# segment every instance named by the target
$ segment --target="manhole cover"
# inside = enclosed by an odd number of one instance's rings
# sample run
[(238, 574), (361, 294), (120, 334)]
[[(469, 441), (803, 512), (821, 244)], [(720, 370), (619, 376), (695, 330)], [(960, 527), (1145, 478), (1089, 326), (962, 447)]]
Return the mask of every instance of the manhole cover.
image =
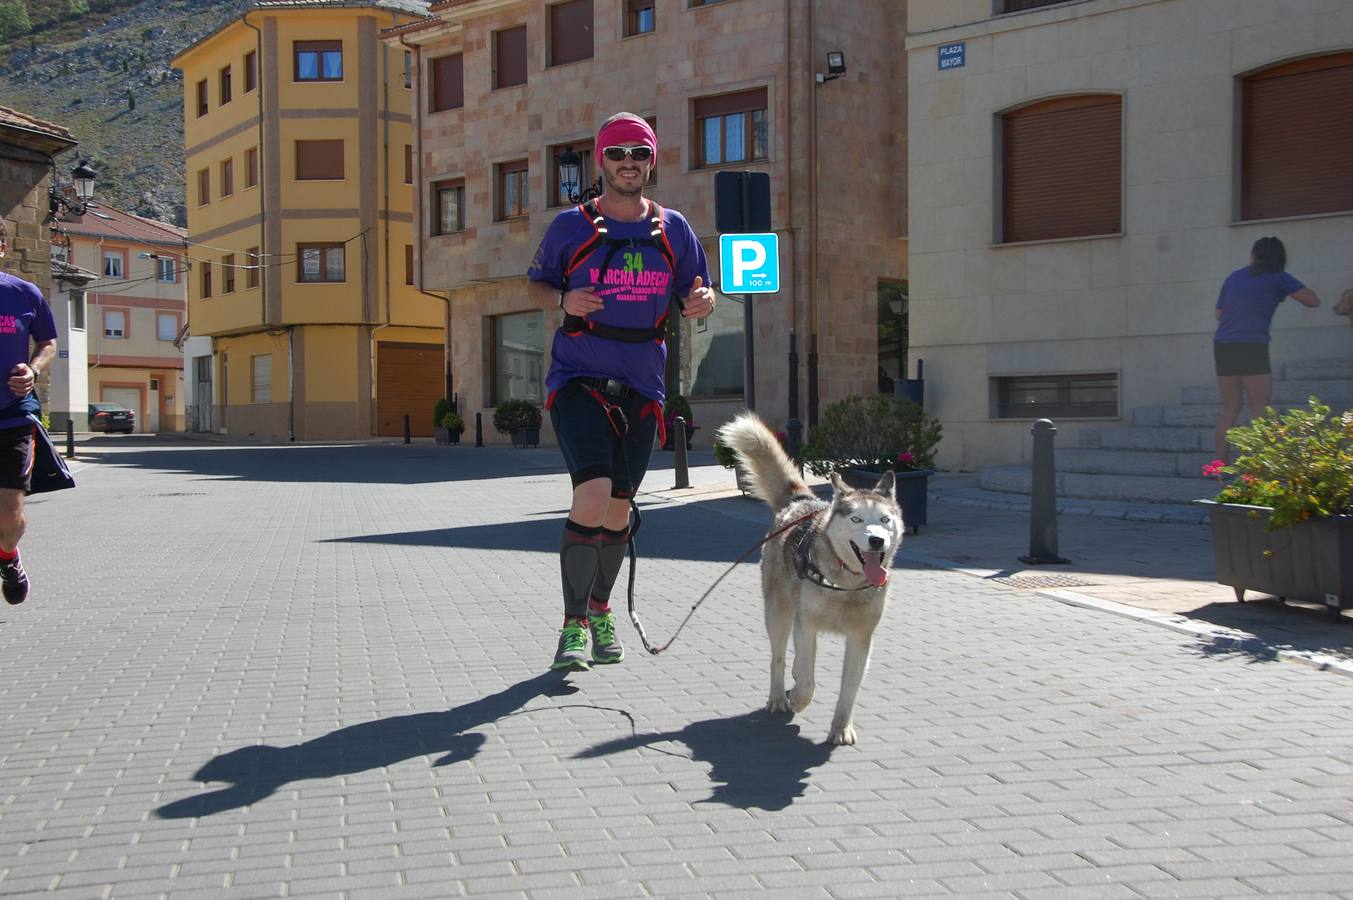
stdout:
[(1072, 576), (1060, 575), (1035, 575), (1031, 576), (1016, 576), (994, 577), (987, 579), (994, 582), (1020, 589), (1037, 589), (1069, 587), (1089, 586), (1093, 583)]

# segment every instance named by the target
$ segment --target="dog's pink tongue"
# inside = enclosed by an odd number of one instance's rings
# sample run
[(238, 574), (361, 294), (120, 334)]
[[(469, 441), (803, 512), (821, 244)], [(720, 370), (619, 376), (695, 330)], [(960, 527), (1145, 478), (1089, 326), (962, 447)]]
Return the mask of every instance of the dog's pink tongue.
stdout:
[(872, 586), (882, 586), (887, 582), (888, 574), (881, 564), (881, 554), (871, 553), (861, 554), (863, 560), (865, 577)]

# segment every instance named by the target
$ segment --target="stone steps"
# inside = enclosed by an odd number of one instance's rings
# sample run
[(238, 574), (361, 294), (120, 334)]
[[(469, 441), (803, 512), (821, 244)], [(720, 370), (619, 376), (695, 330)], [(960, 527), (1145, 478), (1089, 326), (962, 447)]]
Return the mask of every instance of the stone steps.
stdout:
[[(1058, 447), (1055, 452), (1057, 496), (1157, 504), (1185, 504), (1193, 500), (1214, 497), (1219, 483), (1200, 474), (1203, 466), (1214, 457), (1213, 430), (1220, 411), (1220, 398), (1216, 384), (1181, 387), (1179, 405), (1143, 407), (1131, 410), (1127, 425), (1085, 428), (1079, 431), (1079, 447)], [(1281, 412), (1304, 407), (1312, 394), (1337, 411), (1353, 408), (1353, 359), (1327, 359), (1292, 362), (1281, 366), (1281, 379), (1274, 382), (1274, 407)], [(988, 466), (979, 475), (979, 486), (985, 490), (1027, 495), (1031, 490), (1032, 476), (1029, 464)]]

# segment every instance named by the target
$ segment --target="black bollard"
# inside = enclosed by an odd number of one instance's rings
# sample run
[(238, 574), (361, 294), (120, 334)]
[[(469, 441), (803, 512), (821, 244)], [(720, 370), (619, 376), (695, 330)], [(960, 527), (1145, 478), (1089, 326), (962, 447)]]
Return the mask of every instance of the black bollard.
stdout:
[(675, 456), (674, 464), (675, 472), (675, 480), (674, 489), (690, 488), (687, 455), (686, 425), (684, 417), (676, 416), (672, 423), (672, 438), (674, 442)]
[(801, 455), (801, 448), (802, 426), (801, 422), (797, 417), (788, 419), (787, 428), (787, 450), (788, 454), (798, 466), (800, 474), (802, 474), (803, 466)]
[(75, 458), (75, 449), (74, 424), (73, 420), (68, 418), (66, 424), (66, 445), (65, 458), (70, 459)]
[(1071, 561), (1058, 555), (1056, 492), (1054, 448), (1055, 425), (1050, 419), (1038, 419), (1032, 427), (1033, 443), (1030, 534), (1030, 555), (1019, 557), (1020, 561), (1030, 565), (1065, 564)]
[(411, 431), (410, 418), (409, 414), (405, 414), (403, 418), (404, 432), (404, 444), (411, 444)]
[(475, 417), (475, 447), (483, 447), (483, 431), (482, 412), (476, 412)]

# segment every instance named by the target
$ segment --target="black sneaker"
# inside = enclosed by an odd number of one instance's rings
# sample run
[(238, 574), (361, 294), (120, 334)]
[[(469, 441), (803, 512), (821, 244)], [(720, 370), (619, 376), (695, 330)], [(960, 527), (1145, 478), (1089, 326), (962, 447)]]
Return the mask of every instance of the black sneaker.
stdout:
[(9, 604), (16, 605), (25, 601), (29, 592), (29, 581), (16, 550), (16, 556), (10, 560), (0, 559), (0, 591)]

